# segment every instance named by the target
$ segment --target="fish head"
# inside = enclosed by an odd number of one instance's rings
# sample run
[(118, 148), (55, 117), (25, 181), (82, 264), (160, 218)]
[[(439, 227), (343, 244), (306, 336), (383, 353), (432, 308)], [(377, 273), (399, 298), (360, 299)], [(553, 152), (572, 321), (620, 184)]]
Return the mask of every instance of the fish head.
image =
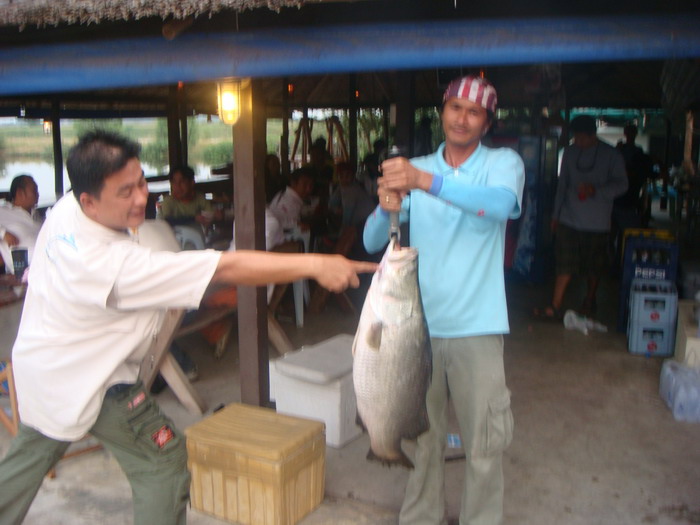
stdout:
[(418, 290), (418, 276), (417, 272), (418, 252), (414, 247), (400, 247), (392, 240), (382, 260), (374, 277), (372, 287), (370, 291), (374, 296), (372, 300), (375, 306), (375, 310), (379, 313), (382, 322), (391, 324), (398, 323), (413, 315), (417, 305), (421, 302)]

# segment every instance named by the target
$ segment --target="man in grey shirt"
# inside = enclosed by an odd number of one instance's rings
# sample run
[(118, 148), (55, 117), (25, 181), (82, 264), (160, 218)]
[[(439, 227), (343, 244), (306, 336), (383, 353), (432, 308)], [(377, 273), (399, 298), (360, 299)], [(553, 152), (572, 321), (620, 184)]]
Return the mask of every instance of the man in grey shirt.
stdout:
[(614, 147), (598, 139), (595, 118), (582, 114), (571, 121), (570, 128), (574, 136), (574, 142), (564, 150), (555, 200), (551, 228), (555, 232), (556, 278), (552, 300), (548, 306), (534, 310), (539, 317), (560, 319), (564, 296), (573, 274), (586, 275), (589, 287), (581, 309), (584, 315), (594, 314), (596, 307), (596, 293), (601, 275), (608, 267), (608, 253), (611, 216), (614, 199), (626, 192), (628, 185), (623, 158)]

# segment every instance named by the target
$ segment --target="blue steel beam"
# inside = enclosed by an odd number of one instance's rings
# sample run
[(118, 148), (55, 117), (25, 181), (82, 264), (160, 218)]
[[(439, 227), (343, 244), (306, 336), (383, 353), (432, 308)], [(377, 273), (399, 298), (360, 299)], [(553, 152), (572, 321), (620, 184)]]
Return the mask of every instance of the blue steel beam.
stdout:
[(158, 37), (107, 40), (84, 43), (35, 45), (0, 50), (0, 95), (34, 94), (192, 82), (227, 77), (255, 77), (445, 67), (564, 62), (589, 62), (700, 57), (700, 13), (690, 13), (686, 15), (578, 18), (464, 20), (458, 21), (349, 25), (251, 31), (235, 33), (186, 33), (171, 41)]

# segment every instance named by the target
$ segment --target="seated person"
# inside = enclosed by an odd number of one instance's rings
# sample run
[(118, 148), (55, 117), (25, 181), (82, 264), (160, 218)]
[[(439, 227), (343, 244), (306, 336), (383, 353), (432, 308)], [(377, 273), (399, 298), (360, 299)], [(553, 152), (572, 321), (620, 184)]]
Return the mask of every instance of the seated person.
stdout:
[(11, 250), (14, 246), (27, 248), (28, 263), (31, 263), (34, 248), (39, 231), (42, 224), (34, 218), (33, 213), (39, 198), (38, 186), (31, 176), (23, 174), (17, 176), (12, 180), (10, 190), (10, 203), (0, 207), (0, 254), (5, 265), (7, 273), (14, 273)]
[[(319, 246), (320, 251), (330, 252), (347, 256), (352, 252), (356, 252), (353, 256), (363, 260), (369, 257), (364, 248), (361, 239), (365, 221), (375, 208), (375, 204), (362, 185), (356, 180), (353, 168), (350, 163), (344, 162), (336, 165), (336, 172), (338, 176), (339, 185), (331, 196), (329, 202), (329, 214), (330, 220), (334, 227), (334, 233), (324, 236)], [(310, 313), (318, 313), (322, 309), (329, 294), (327, 290), (317, 286), (312, 296), (309, 308)], [(344, 296), (339, 298), (341, 307), (351, 311)]]
[(331, 216), (339, 227), (339, 239), (349, 243), (347, 252), (357, 237), (358, 231), (364, 228), (364, 224), (369, 214), (373, 211), (375, 206), (372, 199), (356, 179), (352, 165), (346, 161), (337, 165), (336, 170), (338, 174), (339, 184), (329, 201), (329, 209)]
[(303, 230), (308, 230), (308, 224), (302, 222), (302, 211), (305, 205), (306, 200), (310, 197), (314, 189), (314, 183), (313, 172), (306, 168), (301, 168), (296, 170), (290, 175), (290, 185), (276, 195), (270, 203), (269, 208), (270, 212), (276, 217), (283, 231), (288, 231), (298, 227)]
[(159, 210), (158, 217), (167, 221), (172, 226), (196, 223), (207, 226), (217, 217), (211, 203), (202, 194), (195, 191), (195, 177), (194, 170), (188, 166), (171, 168), (169, 175), (171, 194), (163, 199)]

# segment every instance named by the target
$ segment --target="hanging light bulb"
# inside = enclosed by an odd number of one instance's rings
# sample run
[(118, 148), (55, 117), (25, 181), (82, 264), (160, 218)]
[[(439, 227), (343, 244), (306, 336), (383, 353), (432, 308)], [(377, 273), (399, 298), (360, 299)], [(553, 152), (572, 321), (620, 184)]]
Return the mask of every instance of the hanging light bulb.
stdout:
[(224, 80), (217, 84), (218, 116), (225, 124), (234, 125), (240, 117), (241, 105), (240, 97), (241, 85), (240, 80)]

